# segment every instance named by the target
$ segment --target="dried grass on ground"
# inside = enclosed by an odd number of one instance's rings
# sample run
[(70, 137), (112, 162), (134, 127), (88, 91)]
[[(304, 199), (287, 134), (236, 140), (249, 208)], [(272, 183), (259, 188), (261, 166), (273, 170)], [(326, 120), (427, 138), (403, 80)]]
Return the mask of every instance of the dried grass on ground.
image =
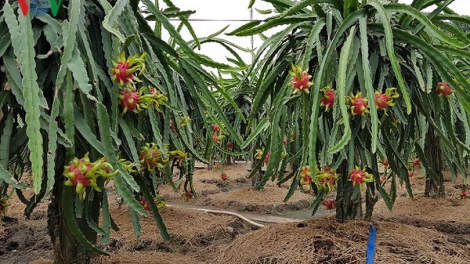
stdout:
[[(272, 263), (296, 263), (349, 264), (365, 262), (365, 254), (369, 230), (369, 224), (363, 221), (355, 221), (343, 224), (336, 223), (334, 218), (313, 219), (297, 224), (281, 224), (262, 229), (237, 238), (211, 263), (251, 264)], [(431, 263), (438, 264), (467, 264), (470, 256), (470, 250), (456, 244), (446, 242), (446, 236), (436, 231), (402, 224), (379, 221), (374, 223), (377, 228), (377, 247), (375, 264), (427, 264)]]

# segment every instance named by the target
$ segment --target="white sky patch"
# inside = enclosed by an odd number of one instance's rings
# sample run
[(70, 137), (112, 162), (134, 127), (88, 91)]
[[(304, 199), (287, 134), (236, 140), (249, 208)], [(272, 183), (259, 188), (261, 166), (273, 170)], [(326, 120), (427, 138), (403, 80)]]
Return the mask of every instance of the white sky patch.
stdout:
[[(200, 0), (196, 1), (184, 0), (172, 0), (173, 3), (182, 10), (193, 10), (197, 11), (189, 19), (201, 20), (205, 21), (190, 21), (197, 37), (206, 37), (218, 31), (229, 24), (229, 28), (224, 32), (229, 32), (250, 21), (250, 9), (248, 9), (249, 0), (240, 1), (226, 0)], [(206, 55), (219, 62), (227, 62), (225, 57), (233, 57), (225, 48), (215, 43), (206, 43), (201, 46), (201, 50), (196, 50), (196, 52)], [(470, 0), (455, 0), (449, 7), (459, 14), (470, 16)], [(251, 49), (251, 37), (238, 37), (222, 34), (218, 36), (244, 48)], [(258, 0), (253, 7), (261, 10), (272, 9), (271, 4)], [(251, 54), (240, 51), (239, 54), (246, 63), (251, 63)], [(191, 41), (193, 39), (188, 30), (184, 28), (181, 33), (184, 40)], [(262, 15), (253, 9), (253, 19), (262, 19), (273, 15)], [(262, 41), (259, 37), (255, 36), (253, 45), (255, 49), (261, 45)], [(400, 3), (411, 4), (412, 0), (400, 0)], [(164, 29), (163, 39), (167, 40), (169, 36)], [(271, 29), (269, 33), (274, 33), (283, 27)], [(178, 21), (170, 21), (176, 28), (179, 23)], [(432, 6), (425, 11), (431, 11), (436, 7)], [(161, 8), (166, 8), (162, 5)]]

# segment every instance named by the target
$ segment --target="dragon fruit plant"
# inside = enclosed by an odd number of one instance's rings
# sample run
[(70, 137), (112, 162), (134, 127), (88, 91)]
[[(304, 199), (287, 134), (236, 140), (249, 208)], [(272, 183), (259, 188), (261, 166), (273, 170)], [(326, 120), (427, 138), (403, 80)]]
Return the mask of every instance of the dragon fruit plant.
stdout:
[(444, 82), (441, 82), (437, 84), (436, 89), (437, 94), (441, 97), (447, 97), (451, 96), (454, 92), (454, 90), (452, 90), (448, 83)]
[[(469, 20), (458, 15), (446, 6), (431, 7), (422, 1), (415, 1), (410, 5), (399, 4), (397, 0), (385, 1), (363, 1), (355, 0), (314, 2), (286, 0), (281, 3), (266, 1), (272, 4), (273, 16), (254, 21), (233, 30), (229, 35), (244, 37), (262, 34), (280, 24), (286, 25), (259, 47), (245, 79), (240, 86), (253, 83), (253, 100), (249, 123), (259, 124), (261, 120), (267, 120), (258, 139), (263, 147), (272, 152), (261, 183), (274, 180), (280, 183), (291, 182), (291, 187), (285, 199), (289, 199), (296, 189), (318, 182), (314, 168), (331, 167), (339, 177), (335, 180), (336, 198), (336, 219), (340, 222), (362, 218), (370, 220), (377, 200), (381, 197), (391, 211), (397, 194), (396, 188), (384, 189), (379, 168), (380, 160), (388, 159), (387, 180), (393, 187), (400, 181), (406, 186), (409, 196), (413, 196), (407, 165), (411, 153), (417, 153), (428, 173), (427, 182), (438, 185), (443, 184), (437, 169), (428, 170), (437, 160), (444, 161), (457, 174), (465, 175), (469, 153), (468, 142), (470, 103), (470, 84), (467, 80), (469, 57), (460, 55), (468, 51), (468, 38), (456, 21), (469, 25)], [(427, 156), (436, 153), (425, 142), (431, 135), (442, 151), (443, 158)], [(313, 213), (326, 197), (326, 190), (318, 190), (313, 206)], [(295, 140), (284, 147), (283, 136), (295, 132)], [(292, 165), (289, 174), (279, 173), (287, 163)], [(254, 171), (264, 165), (263, 160), (256, 160)], [(288, 157), (281, 160), (281, 153), (286, 148)], [(312, 169), (310, 177), (306, 174), (305, 165)], [(427, 6), (435, 10), (422, 12)]]
[[(192, 183), (195, 161), (208, 162), (203, 150), (207, 142), (196, 148), (195, 132), (202, 130), (203, 122), (190, 122), (209, 109), (218, 115), (217, 122), (230, 136), (230, 140), (239, 147), (243, 141), (228, 120), (211, 88), (221, 89), (221, 84), (207, 80), (208, 73), (203, 66), (219, 69), (229, 69), (230, 65), (214, 61), (195, 52), (173, 27), (161, 10), (155, 6), (155, 1), (142, 0), (138, 6), (135, 1), (93, 1), (71, 0), (65, 2), (55, 17), (48, 17), (47, 21), (21, 13), (17, 1), (1, 1), (0, 26), (3, 33), (0, 45), (0, 168), (0, 198), (7, 197), (5, 191), (15, 187), (15, 192), (25, 197), (25, 213), (28, 218), (43, 197), (50, 197), (48, 228), (54, 250), (54, 264), (93, 262), (91, 255), (108, 253), (104, 250), (111, 240), (112, 230), (115, 226), (109, 204), (109, 184), (127, 207), (136, 234), (141, 233), (139, 221), (141, 217), (152, 217), (164, 241), (170, 241), (170, 235), (158, 210), (158, 205), (151, 202), (158, 193), (153, 183), (169, 184), (176, 190), (183, 184), (188, 192), (195, 193)], [(146, 19), (150, 13), (174, 39), (173, 45), (161, 45), (161, 33), (151, 29)], [(30, 170), (34, 195), (29, 197), (23, 177), (26, 168)], [(172, 175), (175, 170), (180, 170), (180, 178), (175, 185)], [(174, 15), (188, 19), (188, 11)], [(142, 197), (149, 202), (145, 209), (140, 203)], [(2, 212), (7, 207), (2, 199)]]
[(335, 190), (336, 182), (339, 178), (339, 176), (333, 169), (329, 167), (326, 167), (321, 170), (317, 171), (315, 175), (315, 183), (317, 187), (320, 190), (324, 190), (326, 194), (332, 191)]

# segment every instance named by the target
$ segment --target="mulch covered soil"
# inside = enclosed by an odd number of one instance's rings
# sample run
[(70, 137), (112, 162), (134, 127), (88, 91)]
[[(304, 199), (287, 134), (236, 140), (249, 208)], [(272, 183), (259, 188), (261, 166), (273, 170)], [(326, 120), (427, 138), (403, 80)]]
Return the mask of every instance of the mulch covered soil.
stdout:
[[(336, 223), (334, 218), (329, 218), (314, 219), (295, 224), (280, 224), (259, 230), (237, 238), (218, 255), (212, 263), (254, 264), (269, 263), (319, 263), (332, 264), (365, 263), (365, 253), (369, 231), (369, 223), (362, 221), (355, 221), (342, 224)], [(375, 263), (391, 264), (422, 263), (446, 264), (450, 263), (461, 264), (468, 263), (470, 256), (470, 247), (447, 241), (447, 236), (437, 231), (404, 224), (381, 221), (374, 222), (377, 229), (377, 246)]]
[[(140, 222), (142, 229), (139, 237), (135, 237), (127, 206), (118, 208), (116, 199), (112, 199), (110, 204), (113, 216), (121, 231), (112, 233), (112, 242), (104, 248), (110, 253), (109, 257), (104, 256), (93, 258), (92, 264), (136, 264), (205, 263), (209, 264), (252, 263), (308, 263), (341, 264), (365, 262), (365, 254), (369, 232), (369, 223), (362, 221), (354, 221), (339, 225), (331, 216), (314, 218), (286, 224), (270, 224), (262, 228), (255, 227), (233, 216), (206, 213), (186, 208), (184, 206), (197, 207), (209, 198), (214, 201), (207, 206), (227, 210), (238, 211), (237, 206), (225, 206), (226, 201), (241, 201), (254, 206), (250, 214), (257, 213), (261, 215), (267, 212), (266, 205), (280, 206), (287, 190), (272, 185), (261, 191), (254, 191), (248, 188), (250, 183), (239, 180), (248, 174), (245, 168), (236, 166), (227, 168), (232, 185), (229, 189), (218, 188), (220, 171), (199, 171), (195, 176), (198, 185), (207, 184), (206, 188), (215, 188), (220, 191), (190, 201), (178, 200), (179, 195), (168, 189), (163, 194), (171, 197), (170, 202), (180, 207), (167, 207), (160, 211), (172, 237), (171, 243), (163, 242), (152, 218), (143, 218)], [(449, 196), (443, 199), (426, 198), (421, 196), (423, 179), (416, 177), (411, 180), (416, 189), (414, 199), (406, 196), (402, 187), (393, 211), (389, 212), (382, 200), (377, 204), (373, 222), (377, 229), (377, 247), (375, 263), (394, 264), (468, 264), (470, 260), (470, 200), (460, 200), (452, 182), (445, 183)], [(14, 197), (6, 219), (0, 222), (0, 264), (52, 264), (52, 246), (46, 230), (46, 201), (42, 202), (29, 221), (22, 216), (24, 206)], [(299, 197), (296, 202), (303, 200), (313, 201), (307, 194), (297, 193)], [(295, 215), (295, 208), (285, 207), (283, 213)]]

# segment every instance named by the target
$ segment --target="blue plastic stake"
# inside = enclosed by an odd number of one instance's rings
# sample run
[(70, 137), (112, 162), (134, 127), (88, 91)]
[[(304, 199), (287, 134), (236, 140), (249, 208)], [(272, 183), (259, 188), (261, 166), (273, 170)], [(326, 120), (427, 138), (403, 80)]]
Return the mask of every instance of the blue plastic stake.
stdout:
[(375, 227), (371, 222), (370, 227), (370, 231), (369, 238), (367, 246), (366, 259), (366, 264), (373, 264), (374, 262), (375, 251), (376, 237), (376, 229)]

